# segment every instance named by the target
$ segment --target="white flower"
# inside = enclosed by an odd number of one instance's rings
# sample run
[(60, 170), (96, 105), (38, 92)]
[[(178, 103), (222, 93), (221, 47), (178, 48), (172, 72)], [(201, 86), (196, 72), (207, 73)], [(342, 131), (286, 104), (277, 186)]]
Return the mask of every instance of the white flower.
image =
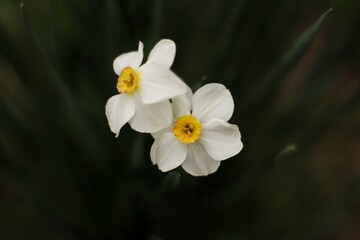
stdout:
[(141, 132), (152, 133), (170, 125), (172, 120), (172, 111), (169, 99), (185, 93), (187, 89), (186, 85), (170, 69), (175, 56), (176, 48), (175, 43), (170, 40), (160, 40), (154, 47), (149, 54), (148, 61), (140, 67), (143, 57), (143, 43), (139, 42), (138, 50), (120, 55), (114, 61), (113, 65), (115, 73), (119, 75), (116, 88), (120, 94), (111, 97), (106, 104), (106, 109), (105, 113), (107, 117), (111, 131), (118, 135), (122, 126), (128, 122), (134, 130)]
[(237, 126), (227, 122), (233, 114), (234, 106), (233, 98), (228, 90), (221, 84), (212, 83), (202, 87), (192, 95), (191, 89), (186, 94), (172, 99), (174, 114), (174, 120), (172, 126), (153, 134), (155, 140), (151, 148), (150, 156), (153, 163), (158, 165), (159, 169), (165, 172), (173, 169), (181, 165), (184, 170), (194, 176), (204, 176), (212, 173), (216, 171), (220, 165), (220, 161), (227, 159), (239, 153), (243, 147), (240, 132)]

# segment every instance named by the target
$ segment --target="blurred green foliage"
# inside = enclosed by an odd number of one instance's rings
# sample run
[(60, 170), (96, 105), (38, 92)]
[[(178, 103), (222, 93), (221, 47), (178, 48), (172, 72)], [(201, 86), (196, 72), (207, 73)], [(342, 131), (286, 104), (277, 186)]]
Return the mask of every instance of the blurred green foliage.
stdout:
[[(336, 239), (343, 240), (360, 238), (360, 125), (359, 87), (360, 71), (360, 2), (355, 0), (280, 1), (242, 0), (148, 0), (103, 0), (26, 1), (0, 0), (0, 239), (20, 240), (35, 239), (104, 239)], [(136, 49), (139, 40), (144, 41), (146, 54), (161, 38), (171, 38), (177, 43), (177, 55), (172, 69), (195, 90), (207, 82), (221, 82), (229, 88), (235, 100), (235, 112), (230, 122), (238, 124), (241, 130), (244, 148), (240, 154), (224, 162), (217, 172), (207, 177), (196, 178), (188, 175), (180, 169), (164, 174), (151, 164), (149, 154), (152, 136), (136, 133), (126, 126), (116, 140), (108, 127), (104, 111), (106, 100), (116, 93), (116, 76), (112, 69), (112, 62), (118, 54)], [(319, 16), (332, 7), (332, 12)]]

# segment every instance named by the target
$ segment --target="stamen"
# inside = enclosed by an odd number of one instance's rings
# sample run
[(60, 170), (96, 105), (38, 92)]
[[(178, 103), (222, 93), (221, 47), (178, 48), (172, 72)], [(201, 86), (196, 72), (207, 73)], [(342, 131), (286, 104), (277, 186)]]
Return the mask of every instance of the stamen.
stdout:
[(131, 93), (135, 91), (138, 87), (138, 85), (140, 78), (140, 74), (130, 67), (125, 67), (127, 68), (124, 68), (119, 76), (117, 84), (117, 88), (120, 93)]
[(187, 116), (180, 117), (176, 122), (174, 126), (173, 131), (174, 135), (182, 142), (186, 144), (192, 143), (199, 139), (201, 131), (201, 125), (198, 120), (194, 117), (189, 115), (185, 115)]

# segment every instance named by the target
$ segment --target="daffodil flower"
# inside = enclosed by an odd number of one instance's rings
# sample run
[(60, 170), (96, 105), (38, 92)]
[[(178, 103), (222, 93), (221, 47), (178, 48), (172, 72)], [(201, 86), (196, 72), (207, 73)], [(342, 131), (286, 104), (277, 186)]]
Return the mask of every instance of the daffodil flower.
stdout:
[(229, 91), (221, 84), (212, 83), (203, 86), (193, 94), (190, 89), (185, 95), (176, 97), (172, 99), (173, 109), (173, 124), (169, 127), (153, 134), (155, 140), (151, 148), (150, 156), (153, 163), (159, 167), (159, 169), (165, 172), (173, 169), (181, 165), (184, 170), (194, 176), (204, 176), (215, 172), (218, 168), (221, 161), (229, 158), (239, 153), (243, 147), (240, 132), (237, 126), (227, 122), (232, 116), (234, 108), (234, 104), (233, 99)]
[(122, 54), (115, 59), (113, 65), (114, 70), (118, 77), (116, 88), (120, 94), (111, 97), (106, 104), (105, 111), (111, 131), (118, 135), (122, 127), (128, 122), (133, 129), (139, 132), (152, 133), (170, 125), (172, 118), (172, 111), (169, 99), (185, 93), (187, 89), (186, 84), (170, 70), (172, 64), (175, 56), (176, 48), (175, 43), (170, 40), (161, 40), (154, 46), (149, 55), (147, 62), (141, 66), (143, 58), (143, 44), (139, 41), (138, 50)]

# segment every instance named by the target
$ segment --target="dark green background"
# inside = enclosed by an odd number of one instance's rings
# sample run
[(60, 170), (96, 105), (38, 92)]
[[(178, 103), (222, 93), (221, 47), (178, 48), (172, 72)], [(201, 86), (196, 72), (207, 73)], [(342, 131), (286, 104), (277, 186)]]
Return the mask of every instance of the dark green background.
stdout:
[[(271, 1), (259, 0), (164, 0), (132, 1), (98, 0), (30, 1), (0, 0), (0, 239), (15, 240), (146, 239), (150, 240), (187, 239), (308, 239), (345, 240), (360, 239), (360, 107), (359, 103), (360, 55), (359, 44), (360, 2), (356, 0)], [(217, 172), (207, 177), (191, 177), (180, 168), (164, 174), (151, 164), (149, 154), (152, 136), (133, 132), (127, 124), (117, 139), (109, 129), (104, 112), (106, 100), (116, 93), (116, 77), (111, 65), (117, 55), (137, 49), (138, 41), (144, 41), (146, 55), (161, 38), (172, 38), (177, 45), (177, 54), (172, 69), (194, 89), (209, 82), (224, 83), (230, 90), (235, 100), (235, 112), (230, 122), (239, 125), (245, 148), (236, 156), (223, 162)], [(316, 22), (331, 7), (331, 12)]]

